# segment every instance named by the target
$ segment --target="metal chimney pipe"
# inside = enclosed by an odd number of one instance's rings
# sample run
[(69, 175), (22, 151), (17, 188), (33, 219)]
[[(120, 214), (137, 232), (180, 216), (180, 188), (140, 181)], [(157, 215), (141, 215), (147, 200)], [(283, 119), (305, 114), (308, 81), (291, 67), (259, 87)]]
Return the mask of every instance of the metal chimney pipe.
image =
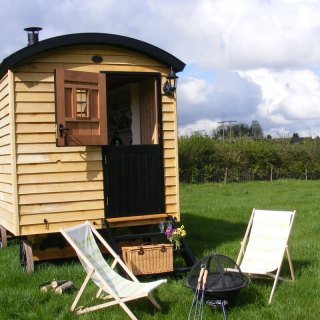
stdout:
[(41, 27), (29, 27), (24, 29), (28, 34), (28, 46), (32, 45), (38, 42), (39, 40), (39, 31), (43, 30), (42, 29)]

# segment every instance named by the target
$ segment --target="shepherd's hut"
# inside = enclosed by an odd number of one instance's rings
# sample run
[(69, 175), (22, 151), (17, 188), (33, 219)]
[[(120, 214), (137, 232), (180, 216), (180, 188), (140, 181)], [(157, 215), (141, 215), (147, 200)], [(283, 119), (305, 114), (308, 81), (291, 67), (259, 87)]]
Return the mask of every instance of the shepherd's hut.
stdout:
[(145, 42), (118, 35), (98, 33), (88, 33), (70, 34), (39, 41), (38, 34), (41, 28), (28, 28), (28, 45), (4, 59), (0, 66), (0, 217), (2, 245), (6, 243), (7, 235), (27, 240), (22, 243), (21, 250), (22, 259), (43, 260), (58, 256), (56, 248), (42, 250), (49, 236), (58, 233), (60, 228), (75, 225), (87, 220), (102, 229), (106, 221), (110, 227), (156, 224), (168, 217), (180, 221), (177, 140), (176, 73), (181, 72), (185, 66), (183, 62), (161, 49)]

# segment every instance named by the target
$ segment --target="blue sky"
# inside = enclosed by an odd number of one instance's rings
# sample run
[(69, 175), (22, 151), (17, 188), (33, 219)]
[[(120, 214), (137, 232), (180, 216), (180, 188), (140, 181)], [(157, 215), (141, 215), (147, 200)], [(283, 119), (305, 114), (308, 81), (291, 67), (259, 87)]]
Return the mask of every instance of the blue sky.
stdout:
[(259, 121), (265, 133), (277, 137), (290, 136), (296, 131), (302, 136), (320, 136), (320, 0), (136, 0), (57, 0), (53, 1), (41, 0), (0, 0), (1, 8), (0, 14), (2, 23), (0, 60), (23, 47), (27, 44), (27, 37), (23, 29), (29, 26), (39, 26), (43, 28), (40, 34), (40, 40), (60, 35), (81, 32), (103, 32), (127, 36), (148, 42), (165, 50), (176, 56), (187, 64), (185, 71), (179, 74), (178, 91), (179, 134), (188, 134), (197, 130), (205, 130), (210, 134), (217, 126), (217, 122), (231, 120), (249, 124), (254, 120)]

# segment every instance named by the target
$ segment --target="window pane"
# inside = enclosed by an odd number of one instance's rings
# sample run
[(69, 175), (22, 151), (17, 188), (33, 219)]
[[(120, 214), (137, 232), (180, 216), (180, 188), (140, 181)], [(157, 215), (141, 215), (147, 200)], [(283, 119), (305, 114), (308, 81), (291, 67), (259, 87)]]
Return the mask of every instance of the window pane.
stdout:
[(89, 106), (89, 90), (77, 89), (76, 93), (76, 97), (77, 101), (76, 102), (77, 118), (88, 118), (90, 117)]

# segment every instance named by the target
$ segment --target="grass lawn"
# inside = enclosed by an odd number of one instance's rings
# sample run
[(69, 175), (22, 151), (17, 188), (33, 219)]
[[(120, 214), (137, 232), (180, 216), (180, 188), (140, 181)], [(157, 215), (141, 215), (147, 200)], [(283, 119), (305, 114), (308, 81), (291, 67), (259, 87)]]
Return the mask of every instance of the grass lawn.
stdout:
[[(319, 238), (320, 230), (319, 215), (320, 199), (319, 195), (320, 181), (289, 181), (253, 182), (230, 184), (181, 185), (180, 190), (182, 222), (187, 230), (187, 239), (195, 255), (199, 258), (214, 252), (224, 254), (236, 260), (251, 212), (254, 207), (258, 209), (297, 210), (289, 245), (296, 276), (296, 282), (280, 282), (275, 293), (272, 305), (267, 304), (272, 285), (272, 280), (253, 280), (248, 287), (241, 291), (232, 307), (228, 311), (228, 319), (255, 319), (259, 320), (264, 319), (318, 319), (320, 312), (318, 300), (320, 293), (320, 243)], [(39, 285), (52, 279), (65, 279), (72, 280), (78, 289), (86, 275), (77, 260), (60, 263), (43, 263), (36, 265), (36, 273), (27, 275), (19, 267), (19, 249), (17, 240), (11, 240), (7, 249), (0, 251), (0, 320), (53, 319), (129, 319), (118, 306), (79, 316), (70, 313), (69, 308), (75, 296), (76, 291), (58, 296), (51, 292), (47, 293), (40, 292)], [(154, 319), (187, 319), (189, 310), (194, 294), (183, 285), (181, 276), (170, 276), (167, 283), (155, 291), (155, 296), (162, 307), (161, 311), (154, 310), (151, 304), (146, 299), (127, 304), (139, 319), (149, 320)], [(203, 319), (223, 319), (221, 313), (205, 307)], [(96, 289), (92, 285), (82, 304), (90, 302)], [(282, 269), (284, 275), (290, 276), (286, 260)]]

